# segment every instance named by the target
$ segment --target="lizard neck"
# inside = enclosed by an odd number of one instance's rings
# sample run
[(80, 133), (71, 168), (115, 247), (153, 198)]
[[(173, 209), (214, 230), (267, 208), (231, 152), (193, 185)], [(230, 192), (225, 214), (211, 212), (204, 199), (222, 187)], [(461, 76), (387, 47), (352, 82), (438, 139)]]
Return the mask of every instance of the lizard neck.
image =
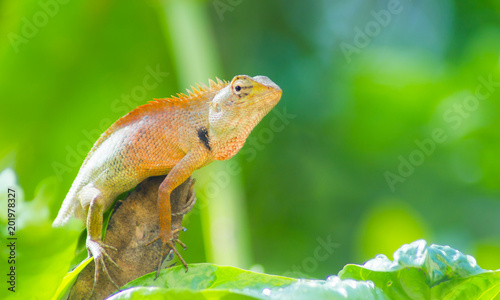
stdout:
[[(210, 130), (211, 138), (212, 154), (215, 160), (226, 160), (230, 158), (236, 154), (241, 148), (244, 144), (247, 137), (250, 132), (249, 130), (247, 134), (231, 134), (232, 132), (227, 133), (223, 135)], [(234, 133), (238, 133), (233, 128)]]

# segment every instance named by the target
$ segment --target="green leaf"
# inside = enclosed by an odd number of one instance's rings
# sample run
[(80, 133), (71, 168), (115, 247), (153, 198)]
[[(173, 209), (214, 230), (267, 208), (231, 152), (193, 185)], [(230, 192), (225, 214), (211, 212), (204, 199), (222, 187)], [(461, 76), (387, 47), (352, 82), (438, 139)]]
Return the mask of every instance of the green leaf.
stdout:
[(184, 300), (182, 299), (191, 300), (202, 300), (207, 299), (214, 300), (218, 299), (231, 300), (236, 300), (240, 299), (244, 300), (251, 299), (259, 299), (253, 297), (225, 290), (211, 290), (195, 291), (188, 289), (176, 288), (172, 289), (155, 287), (138, 287), (134, 288), (131, 288), (114, 295), (108, 299), (112, 300), (125, 299), (161, 299)]
[(480, 299), (490, 299), (496, 296), (500, 290), (500, 277), (498, 272), (486, 271), (480, 268), (472, 256), (466, 255), (448, 246), (432, 245), (428, 247), (423, 239), (410, 244), (404, 245), (394, 253), (394, 261), (390, 261), (386, 256), (380, 255), (362, 265), (346, 265), (343, 270), (339, 272), (339, 277), (343, 279), (369, 280), (384, 291), (390, 298), (405, 299), (459, 299), (469, 298)]
[(487, 272), (469, 277), (455, 279), (442, 283), (431, 290), (431, 299), (453, 300), (454, 299), (470, 299), (472, 298), (480, 300), (485, 300), (494, 299), (500, 293), (500, 271), (494, 272)]
[(110, 299), (141, 299), (145, 298), (172, 299), (343, 299), (347, 296), (351, 299), (388, 299), (381, 290), (377, 288), (370, 282), (364, 282), (352, 280), (341, 280), (336, 276), (332, 276), (326, 280), (298, 280), (290, 278), (253, 272), (231, 267), (208, 264), (197, 264), (189, 266), (189, 272), (185, 272), (183, 266), (162, 270), (158, 279), (154, 280), (154, 273), (148, 274), (131, 282), (124, 287), (125, 290), (115, 295)]
[(159, 277), (155, 280), (155, 272), (143, 276), (125, 285), (124, 288), (138, 286), (152, 286), (168, 288), (186, 288), (194, 290), (211, 289), (238, 289), (242, 287), (258, 289), (285, 285), (295, 282), (296, 279), (285, 277), (265, 274), (248, 271), (233, 267), (218, 266), (212, 264), (205, 263), (199, 264), (189, 265), (189, 271), (186, 273), (184, 267), (180, 266), (167, 269), (161, 270)]
[(93, 257), (89, 257), (84, 260), (73, 270), (67, 273), (65, 277), (63, 279), (56, 292), (52, 298), (52, 300), (62, 299), (63, 297), (69, 289), (71, 287), (81, 271), (93, 260)]
[(358, 280), (371, 280), (376, 286), (380, 288), (389, 296), (396, 299), (428, 299), (431, 291), (425, 282), (425, 275), (422, 270), (415, 268), (404, 268), (399, 270), (389, 271), (376, 271), (361, 267), (357, 265), (346, 265), (343, 270), (339, 273), (339, 277), (343, 279), (351, 278)]
[(351, 280), (352, 279), (342, 280), (337, 276), (331, 276), (326, 280), (300, 280), (285, 287), (269, 289), (262, 292), (263, 296), (258, 299), (345, 299), (360, 299), (367, 300), (372, 299), (374, 300), (389, 299), (384, 293), (371, 282)]

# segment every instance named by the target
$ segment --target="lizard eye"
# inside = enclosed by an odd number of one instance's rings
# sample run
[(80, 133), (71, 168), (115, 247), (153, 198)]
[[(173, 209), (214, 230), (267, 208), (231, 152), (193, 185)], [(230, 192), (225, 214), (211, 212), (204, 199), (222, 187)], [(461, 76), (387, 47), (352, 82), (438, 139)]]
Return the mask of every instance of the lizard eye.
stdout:
[(250, 89), (252, 86), (250, 82), (244, 78), (242, 78), (236, 77), (231, 84), (232, 93), (240, 98), (244, 96), (246, 96), (250, 93), (251, 89)]

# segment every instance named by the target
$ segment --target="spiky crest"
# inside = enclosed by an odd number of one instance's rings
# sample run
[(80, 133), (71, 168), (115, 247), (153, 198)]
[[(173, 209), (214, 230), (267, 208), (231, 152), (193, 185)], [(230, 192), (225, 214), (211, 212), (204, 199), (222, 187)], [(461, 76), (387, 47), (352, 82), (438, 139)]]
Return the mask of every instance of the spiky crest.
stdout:
[(203, 84), (201, 88), (197, 83), (198, 90), (191, 85), (192, 90), (186, 89), (188, 94), (181, 93), (177, 93), (177, 96), (172, 96), (168, 98), (154, 98), (154, 100), (137, 107), (121, 118), (119, 119), (104, 132), (92, 148), (91, 152), (93, 152), (115, 129), (138, 119), (143, 116), (145, 111), (149, 111), (157, 109), (160, 105), (182, 105), (188, 102), (197, 100), (202, 97), (207, 93), (220, 90), (226, 86), (229, 83), (216, 77), (217, 83), (210, 79), (209, 80), (209, 87)]
[[(202, 96), (206, 93), (221, 89), (226, 86), (229, 82), (220, 79), (216, 77), (217, 83), (210, 79), (208, 80), (209, 84), (208, 88), (204, 83), (199, 83), (201, 84), (196, 83), (196, 88), (191, 85), (191, 89), (186, 89), (188, 95), (181, 93), (177, 93), (177, 96), (172, 96), (168, 98), (154, 98), (154, 101), (150, 101), (147, 105), (151, 103), (163, 102), (174, 103), (172, 104), (193, 100), (198, 97)], [(143, 106), (139, 106), (137, 109)]]
[(217, 85), (212, 79), (209, 79), (209, 84), (210, 88), (211, 88)]

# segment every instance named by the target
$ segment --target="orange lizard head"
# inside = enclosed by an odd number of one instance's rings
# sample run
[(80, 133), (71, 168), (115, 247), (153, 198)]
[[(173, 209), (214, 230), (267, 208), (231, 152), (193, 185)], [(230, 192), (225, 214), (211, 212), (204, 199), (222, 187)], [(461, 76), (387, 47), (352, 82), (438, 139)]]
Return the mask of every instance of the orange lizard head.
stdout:
[(238, 152), (253, 129), (260, 121), (280, 100), (282, 93), (281, 88), (267, 77), (263, 76), (258, 76), (252, 77), (245, 75), (238, 75), (233, 78), (230, 84), (219, 91), (214, 97), (210, 103), (209, 116), (209, 126), (211, 139), (217, 146), (215, 156), (218, 160), (228, 159)]

